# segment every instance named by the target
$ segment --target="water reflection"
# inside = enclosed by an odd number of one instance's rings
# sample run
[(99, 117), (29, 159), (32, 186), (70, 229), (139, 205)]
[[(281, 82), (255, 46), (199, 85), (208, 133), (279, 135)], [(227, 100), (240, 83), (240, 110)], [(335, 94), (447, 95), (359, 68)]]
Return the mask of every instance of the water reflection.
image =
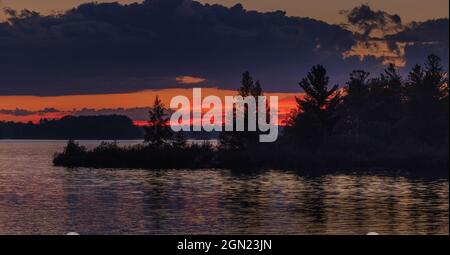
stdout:
[(60, 234), (73, 231), (83, 234), (364, 234), (370, 232), (386, 234), (448, 234), (448, 179), (425, 179), (397, 176), (348, 174), (317, 176), (304, 176), (292, 172), (270, 171), (256, 175), (237, 175), (228, 171), (208, 170), (190, 171), (100, 170), (55, 168), (50, 165), (51, 155), (62, 147), (61, 143), (0, 143), (0, 234)]

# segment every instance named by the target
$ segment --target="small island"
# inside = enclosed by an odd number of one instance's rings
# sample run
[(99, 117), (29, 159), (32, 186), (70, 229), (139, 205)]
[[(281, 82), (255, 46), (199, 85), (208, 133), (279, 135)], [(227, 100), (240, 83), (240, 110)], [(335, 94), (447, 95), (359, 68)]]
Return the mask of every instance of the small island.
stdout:
[[(69, 167), (163, 169), (204, 169), (209, 168), (251, 170), (276, 169), (318, 169), (322, 170), (353, 169), (397, 169), (427, 173), (436, 171), (448, 174), (449, 132), (449, 114), (448, 79), (438, 57), (430, 54), (424, 66), (416, 65), (405, 79), (394, 65), (389, 65), (383, 73), (373, 78), (364, 70), (356, 70), (352, 72), (345, 87), (341, 89), (336, 85), (330, 87), (326, 69), (320, 65), (314, 66), (308, 74), (299, 84), (305, 95), (296, 99), (298, 106), (280, 127), (282, 131), (278, 140), (273, 143), (258, 143), (258, 132), (221, 132), (216, 146), (209, 142), (195, 143), (188, 142), (183, 132), (173, 132), (168, 124), (168, 110), (157, 97), (150, 111), (143, 144), (131, 146), (120, 146), (116, 143), (104, 143), (93, 149), (87, 148), (70, 139), (63, 152), (55, 154), (54, 165)], [(250, 74), (245, 72), (238, 93), (243, 97), (264, 95), (259, 81), (254, 82)]]

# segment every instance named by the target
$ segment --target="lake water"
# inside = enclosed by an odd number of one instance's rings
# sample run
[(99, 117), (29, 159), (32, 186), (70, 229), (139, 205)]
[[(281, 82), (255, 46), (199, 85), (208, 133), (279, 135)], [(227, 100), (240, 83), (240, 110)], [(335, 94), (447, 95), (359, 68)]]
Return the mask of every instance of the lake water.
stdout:
[(447, 178), (422, 178), (392, 175), (338, 174), (319, 176), (308, 176), (293, 172), (279, 171), (269, 171), (256, 175), (238, 175), (226, 170), (171, 171), (70, 169), (52, 166), (52, 155), (63, 148), (65, 142), (39, 141), (0, 141), (0, 234), (63, 234), (74, 231), (83, 234), (365, 234), (369, 232), (384, 234), (449, 234), (449, 183)]

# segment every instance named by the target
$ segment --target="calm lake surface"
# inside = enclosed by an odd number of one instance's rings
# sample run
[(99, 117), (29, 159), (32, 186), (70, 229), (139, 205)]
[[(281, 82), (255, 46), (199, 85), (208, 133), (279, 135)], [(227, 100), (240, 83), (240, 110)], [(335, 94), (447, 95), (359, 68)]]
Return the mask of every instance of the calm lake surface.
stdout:
[[(382, 234), (449, 234), (449, 183), (447, 178), (421, 178), (395, 175), (339, 174), (320, 176), (307, 176), (300, 173), (281, 171), (270, 171), (256, 175), (237, 175), (226, 170), (170, 171), (126, 170), (95, 170), (82, 168), (70, 169), (52, 166), (52, 155), (63, 148), (66, 142), (44, 141), (0, 141), (0, 234), (63, 234), (74, 231), (83, 234), (365, 234), (373, 231)], [(99, 142), (84, 142), (93, 145)]]

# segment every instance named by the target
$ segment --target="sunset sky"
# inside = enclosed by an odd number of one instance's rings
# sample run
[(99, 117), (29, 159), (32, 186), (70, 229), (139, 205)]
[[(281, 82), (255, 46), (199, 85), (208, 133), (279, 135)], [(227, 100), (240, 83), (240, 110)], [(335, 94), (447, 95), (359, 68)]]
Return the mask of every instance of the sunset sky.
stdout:
[[(151, 105), (157, 95), (165, 105), (168, 107), (173, 96), (177, 95), (186, 96), (192, 101), (192, 89), (179, 88), (179, 89), (148, 90), (139, 92), (118, 94), (88, 95), (54, 96), (50, 97), (24, 96), (0, 96), (0, 120), (5, 120), (19, 122), (26, 122), (31, 121), (36, 123), (43, 118), (60, 118), (67, 114), (82, 115), (89, 115), (99, 113), (123, 112), (137, 122), (145, 120), (147, 116), (148, 107)], [(274, 96), (278, 96), (279, 102), (279, 107), (280, 121), (284, 121), (289, 113), (296, 105), (295, 96), (301, 96), (301, 93), (266, 93), (267, 97)], [(211, 88), (206, 88), (202, 90), (202, 97), (213, 95), (220, 97), (223, 103), (225, 96), (235, 96), (237, 91)], [(7, 110), (3, 110), (3, 114), (1, 109), (12, 109), (8, 115)]]
[[(249, 70), (256, 80), (260, 80), (267, 95), (280, 95), (280, 111), (286, 113), (295, 106), (294, 97), (301, 93), (297, 83), (314, 63), (327, 66), (333, 84), (344, 85), (350, 71), (363, 68), (376, 75), (389, 63), (395, 63), (405, 74), (415, 63), (422, 63), (426, 55), (432, 53), (439, 54), (448, 69), (448, 0), (367, 0), (363, 1), (351, 0), (342, 1), (326, 0), (303, 1), (285, 0), (201, 0), (200, 3), (219, 4), (226, 7), (209, 7), (180, 0), (155, 0), (133, 6), (111, 5), (87, 5), (65, 13), (69, 9), (90, 1), (74, 0), (0, 0), (0, 8), (28, 9), (40, 12), (43, 16), (22, 16), (7, 24), (5, 14), (0, 14), (0, 111), (0, 121), (38, 121), (42, 118), (57, 118), (70, 114), (94, 114), (119, 111), (137, 120), (153, 101), (156, 95), (160, 95), (167, 106), (174, 95), (189, 95), (193, 87), (205, 87), (205, 95), (235, 95), (242, 72)], [(359, 19), (345, 28), (333, 24), (350, 23), (342, 12), (367, 3), (371, 8), (354, 8), (353, 13)], [(357, 29), (366, 30), (375, 20), (376, 24), (364, 37), (351, 33)], [(266, 13), (281, 9), (287, 13)], [(313, 19), (297, 19), (290, 16), (309, 17)], [(124, 0), (118, 2), (125, 4), (137, 2)], [(54, 17), (44, 16), (53, 13), (62, 14)], [(242, 2), (243, 8), (235, 7)], [(261, 13), (248, 12), (255, 9)], [(96, 1), (100, 3), (117, 1)]]
[[(360, 4), (367, 3), (374, 8), (386, 10), (400, 15), (406, 22), (415, 21), (421, 21), (436, 18), (449, 17), (449, 0), (431, 0), (427, 1), (421, 0), (349, 0), (342, 1), (328, 0), (317, 0), (313, 1), (305, 0), (200, 0), (201, 3), (219, 4), (230, 6), (240, 3), (246, 8), (254, 10), (263, 11), (285, 10), (289, 15), (293, 16), (310, 17), (326, 21), (332, 23), (339, 23), (344, 21), (342, 15), (339, 15), (339, 11), (351, 8)], [(78, 4), (93, 1), (87, 0), (0, 0), (1, 5), (19, 9), (26, 8), (46, 13), (68, 9)], [(133, 0), (97, 0), (97, 2), (116, 2), (125, 3), (142, 2)]]

